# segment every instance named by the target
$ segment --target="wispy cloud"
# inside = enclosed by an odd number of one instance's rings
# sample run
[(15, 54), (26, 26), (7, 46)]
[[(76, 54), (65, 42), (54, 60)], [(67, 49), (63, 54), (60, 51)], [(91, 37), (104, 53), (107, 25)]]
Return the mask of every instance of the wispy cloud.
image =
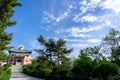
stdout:
[(70, 36), (75, 37), (83, 37), (81, 38), (91, 37), (91, 35), (78, 33), (74, 32), (72, 32)]
[(79, 39), (63, 39), (69, 42), (85, 42), (83, 40)]
[(65, 30), (63, 29), (58, 29), (60, 30), (55, 30), (55, 33), (59, 34), (65, 32)]
[(88, 22), (94, 22), (98, 20), (99, 19), (95, 16), (89, 15), (85, 16), (84, 15), (81, 19), (81, 22), (87, 21)]
[(68, 16), (68, 12), (67, 11), (65, 12), (58, 17), (56, 18), (56, 22), (60, 22), (65, 18)]
[(102, 41), (99, 39), (88, 39), (87, 41), (90, 43), (100, 43)]
[(116, 13), (120, 13), (120, 0), (106, 0), (104, 1), (99, 5), (104, 9), (112, 10)]
[(78, 47), (81, 48), (89, 47), (91, 45), (87, 44), (67, 44), (69, 45), (76, 48)]
[(72, 27), (71, 29), (67, 30), (67, 32), (76, 33), (85, 33), (98, 30), (102, 29), (102, 27), (100, 26), (90, 26), (88, 27), (81, 28), (77, 27)]
[[(62, 14), (61, 12), (58, 14), (50, 13), (46, 11), (44, 11), (43, 21), (45, 21), (49, 23), (50, 22), (55, 22), (53, 23), (57, 22), (57, 23), (62, 21), (63, 20), (68, 17), (71, 12), (71, 8), (72, 10), (74, 8), (72, 4), (67, 3), (67, 8), (68, 6), (67, 10), (63, 11), (62, 10)], [(55, 15), (56, 15), (56, 16), (55, 17)]]
[(88, 11), (92, 10), (98, 6), (98, 4), (102, 1), (100, 0), (90, 0), (89, 2), (86, 0), (82, 0), (84, 1), (80, 1), (80, 5), (82, 5), (80, 8), (80, 9), (82, 13), (80, 14), (86, 13)]
[(91, 15), (82, 16), (82, 17), (78, 15), (77, 15), (72, 19), (76, 22), (93, 22), (98, 21), (99, 17)]
[(44, 11), (44, 14), (43, 21), (48, 23), (53, 21), (56, 20), (56, 17), (52, 14), (48, 12)]

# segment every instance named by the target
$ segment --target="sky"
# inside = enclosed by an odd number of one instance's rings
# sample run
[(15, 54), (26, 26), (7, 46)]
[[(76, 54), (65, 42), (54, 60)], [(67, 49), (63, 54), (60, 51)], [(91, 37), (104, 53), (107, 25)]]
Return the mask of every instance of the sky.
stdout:
[[(19, 45), (24, 45), (25, 49), (30, 50), (38, 49), (39, 48), (43, 48), (37, 40), (37, 38), (41, 35), (43, 35), (47, 41), (50, 38), (57, 40), (60, 38), (66, 40), (66, 46), (68, 49), (72, 48), (74, 49), (70, 56), (73, 57), (74, 57), (78, 56), (80, 49), (82, 49), (88, 47), (96, 46), (100, 44), (102, 39), (106, 36), (111, 28), (115, 28), (116, 30), (120, 30), (120, 0), (19, 0), (23, 5), (22, 7), (18, 7), (14, 8), (16, 12), (15, 13), (11, 20), (16, 20), (17, 22), (17, 24), (11, 27), (6, 28), (6, 32), (11, 33), (13, 33), (13, 38), (10, 44), (10, 45), (15, 47), (15, 49), (17, 49)], [(33, 51), (32, 56), (34, 58), (38, 55), (37, 53)]]

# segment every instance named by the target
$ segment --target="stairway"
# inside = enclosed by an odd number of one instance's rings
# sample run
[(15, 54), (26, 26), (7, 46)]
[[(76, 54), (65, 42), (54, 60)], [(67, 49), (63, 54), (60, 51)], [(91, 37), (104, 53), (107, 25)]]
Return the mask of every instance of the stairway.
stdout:
[(17, 62), (16, 65), (12, 65), (12, 71), (10, 80), (42, 80), (44, 79), (40, 79), (36, 78), (26, 75), (23, 73), (22, 72), (22, 67), (21, 63)]

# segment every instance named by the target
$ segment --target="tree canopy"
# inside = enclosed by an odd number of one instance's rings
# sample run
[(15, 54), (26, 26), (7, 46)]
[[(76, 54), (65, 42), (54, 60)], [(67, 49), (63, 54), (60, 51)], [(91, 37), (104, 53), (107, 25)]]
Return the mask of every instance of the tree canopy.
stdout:
[(5, 29), (8, 27), (16, 24), (16, 21), (12, 21), (11, 18), (13, 16), (14, 12), (15, 12), (14, 7), (19, 6), (23, 6), (16, 0), (0, 0), (0, 54), (2, 55), (3, 52), (1, 51), (7, 50), (13, 47), (9, 46), (9, 44), (12, 39), (12, 33), (9, 33), (5, 32)]
[(15, 12), (14, 7), (18, 6), (22, 6), (21, 5), (17, 0), (0, 0), (0, 51), (7, 49), (8, 49), (11, 47), (7, 45), (10, 43), (10, 42), (12, 38), (12, 34), (10, 33), (6, 33), (5, 30), (8, 26), (11, 26), (16, 24), (16, 21), (12, 21), (11, 18), (13, 16), (14, 12)]

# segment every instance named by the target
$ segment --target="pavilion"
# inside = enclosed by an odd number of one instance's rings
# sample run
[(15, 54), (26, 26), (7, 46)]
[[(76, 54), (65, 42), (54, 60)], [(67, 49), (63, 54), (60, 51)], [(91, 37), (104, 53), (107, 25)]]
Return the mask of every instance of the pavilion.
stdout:
[[(32, 59), (30, 56), (32, 52), (32, 51), (25, 50), (23, 45), (20, 45), (18, 48), (18, 49), (9, 50), (9, 59), (8, 57), (7, 62), (15, 65), (17, 61), (18, 62), (20, 62), (23, 63), (23, 59), (25, 64), (25, 61), (28, 63), (28, 61), (31, 61), (31, 60), (27, 60), (30, 58), (31, 59)], [(26, 60), (25, 60), (26, 58), (27, 57), (29, 58)], [(31, 62), (29, 62), (30, 65)]]

